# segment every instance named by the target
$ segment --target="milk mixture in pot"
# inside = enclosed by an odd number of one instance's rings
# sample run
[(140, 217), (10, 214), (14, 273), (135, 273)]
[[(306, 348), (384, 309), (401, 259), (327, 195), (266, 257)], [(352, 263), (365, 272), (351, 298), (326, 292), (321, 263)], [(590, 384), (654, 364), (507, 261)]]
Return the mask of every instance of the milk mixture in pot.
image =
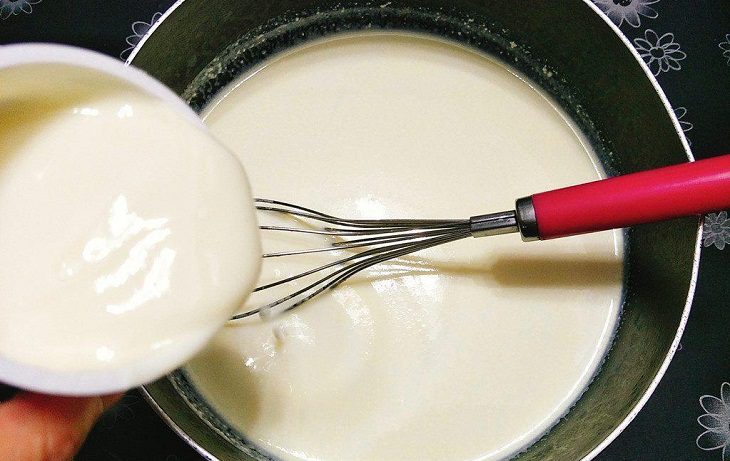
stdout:
[[(523, 243), (517, 234), (465, 240), (377, 266), (320, 297), (280, 317), (266, 320), (257, 317), (230, 323), (186, 369), (198, 389), (225, 420), (275, 458), (309, 460), (491, 460), (508, 458), (535, 441), (571, 407), (595, 374), (611, 341), (620, 309), (622, 277), (622, 238), (619, 230), (543, 242)], [(377, 218), (457, 218), (512, 209), (516, 198), (545, 190), (598, 179), (602, 175), (585, 144), (557, 109), (529, 84), (482, 55), (431, 39), (393, 35), (361, 35), (326, 41), (286, 54), (235, 82), (205, 110), (205, 121), (215, 135), (236, 154), (247, 168), (255, 195), (297, 203), (339, 216)], [(266, 262), (262, 277), (292, 273), (323, 261), (321, 255)], [(288, 237), (266, 234), (263, 248), (295, 245)]]

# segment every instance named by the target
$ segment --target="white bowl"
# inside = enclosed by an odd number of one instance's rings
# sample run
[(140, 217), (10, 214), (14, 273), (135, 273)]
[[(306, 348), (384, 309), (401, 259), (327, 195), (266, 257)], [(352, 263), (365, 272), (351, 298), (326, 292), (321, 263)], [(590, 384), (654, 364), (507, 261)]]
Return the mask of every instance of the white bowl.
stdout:
[[(175, 354), (169, 354), (149, 360), (139, 361), (122, 367), (105, 370), (79, 371), (68, 372), (46, 369), (17, 362), (0, 356), (0, 381), (23, 389), (47, 393), (67, 395), (87, 395), (104, 394), (121, 391), (152, 381), (179, 366), (183, 360), (187, 360), (204, 345), (204, 340), (188, 346), (186, 351), (177, 350)], [(193, 111), (175, 94), (164, 85), (140, 70), (127, 66), (120, 61), (95, 52), (67, 46), (47, 44), (0, 45), (0, 73), (9, 68), (33, 64), (63, 64), (115, 77), (163, 101), (194, 124), (204, 130), (204, 125)], [(64, 91), (63, 87), (59, 86), (57, 91)], [(13, 96), (6, 93), (2, 97)]]

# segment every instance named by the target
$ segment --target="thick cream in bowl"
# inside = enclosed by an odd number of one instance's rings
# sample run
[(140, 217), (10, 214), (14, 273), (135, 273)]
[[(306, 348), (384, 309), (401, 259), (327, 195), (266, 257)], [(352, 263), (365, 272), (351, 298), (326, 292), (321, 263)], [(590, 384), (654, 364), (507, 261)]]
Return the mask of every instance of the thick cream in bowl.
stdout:
[[(185, 369), (197, 390), (230, 427), (273, 458), (291, 460), (506, 460), (534, 442), (564, 415), (594, 377), (611, 342), (621, 306), (623, 243), (619, 230), (544, 242), (523, 243), (517, 235), (469, 239), (375, 266), (335, 289), (275, 319), (252, 318), (228, 324)], [(255, 195), (296, 203), (338, 216), (370, 218), (459, 218), (513, 208), (516, 197), (603, 177), (590, 149), (563, 114), (527, 82), (486, 57), (450, 44), (419, 37), (392, 35), (360, 35), (321, 42), (275, 58), (231, 84), (203, 113), (210, 130), (246, 164)], [(260, 281), (272, 281), (321, 264), (326, 258), (321, 254), (265, 261)], [(302, 244), (298, 237), (273, 233), (262, 235), (265, 250), (276, 251)], [(252, 298), (249, 307), (277, 297), (275, 293)]]
[(57, 46), (27, 45), (0, 48), (0, 280), (0, 380), (27, 389), (66, 394), (90, 394), (123, 390), (152, 380), (179, 366), (200, 348), (243, 303), (257, 277), (260, 258), (258, 231), (247, 179), (240, 162), (210, 136), (191, 111), (167, 89), (144, 74), (96, 54)]

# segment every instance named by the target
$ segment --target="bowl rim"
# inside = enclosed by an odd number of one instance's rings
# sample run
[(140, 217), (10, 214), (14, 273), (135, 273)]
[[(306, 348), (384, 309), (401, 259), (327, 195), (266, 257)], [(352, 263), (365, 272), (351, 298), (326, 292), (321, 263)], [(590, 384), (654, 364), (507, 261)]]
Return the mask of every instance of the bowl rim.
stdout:
[[(703, 216), (698, 221), (689, 285), (680, 321), (669, 349), (656, 374), (638, 402), (610, 434), (591, 451), (583, 457), (580, 461), (591, 461), (618, 437), (635, 418), (651, 397), (665, 374), (678, 348), (688, 320), (696, 289), (702, 245)], [(628, 39), (612, 21), (590, 0), (578, 0), (593, 11), (624, 45), (628, 49), (659, 97), (674, 127), (689, 162), (695, 161), (687, 139), (671, 104), (655, 76)], [(143, 385), (140, 389), (145, 399), (172, 430), (207, 460), (218, 460), (210, 453), (189, 436), (163, 409)], [(134, 59), (147, 41), (164, 21), (168, 19), (186, 0), (176, 0), (149, 29), (142, 37), (124, 63), (128, 66), (134, 66)]]

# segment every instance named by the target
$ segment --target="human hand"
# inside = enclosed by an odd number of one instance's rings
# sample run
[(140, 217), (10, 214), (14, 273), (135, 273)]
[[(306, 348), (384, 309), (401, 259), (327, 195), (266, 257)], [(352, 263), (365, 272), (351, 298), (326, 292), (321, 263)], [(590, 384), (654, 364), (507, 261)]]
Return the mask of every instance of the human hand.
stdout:
[(87, 435), (102, 412), (118, 401), (122, 394), (91, 397), (65, 397), (40, 394), (29, 392), (20, 392), (11, 399), (0, 404), (0, 460), (27, 461), (70, 461), (82, 445)]

